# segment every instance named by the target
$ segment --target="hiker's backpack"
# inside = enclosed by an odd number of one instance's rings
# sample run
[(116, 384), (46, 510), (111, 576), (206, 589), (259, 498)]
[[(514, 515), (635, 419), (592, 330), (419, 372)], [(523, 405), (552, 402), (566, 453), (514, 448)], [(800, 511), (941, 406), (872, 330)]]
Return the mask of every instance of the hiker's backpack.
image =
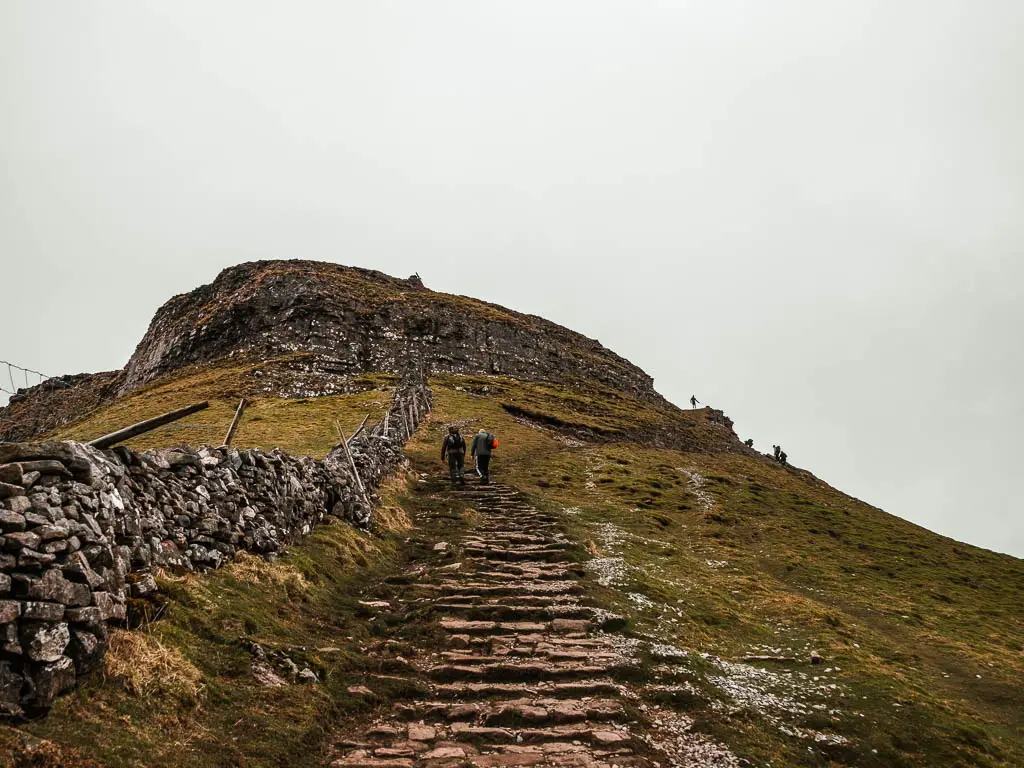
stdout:
[(488, 432), (488, 437), (491, 443), (491, 449), (496, 449), (498, 446), (498, 441), (496, 437), (492, 434)]
[(461, 434), (449, 435), (449, 452), (460, 453), (465, 453), (466, 448), (464, 439)]

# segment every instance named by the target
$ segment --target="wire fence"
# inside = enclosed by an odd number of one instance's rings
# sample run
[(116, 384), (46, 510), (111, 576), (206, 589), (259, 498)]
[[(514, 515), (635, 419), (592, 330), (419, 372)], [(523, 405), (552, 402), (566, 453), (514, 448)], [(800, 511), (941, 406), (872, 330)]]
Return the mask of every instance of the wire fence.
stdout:
[[(61, 377), (53, 377), (39, 371), (0, 358), (0, 393), (8, 397), (0, 412), (0, 442), (30, 439), (51, 429), (58, 424), (53, 399), (43, 396), (38, 391), (40, 387), (47, 389), (74, 389), (73, 384), (66, 381)], [(66, 412), (70, 409), (59, 409)]]
[[(0, 392), (11, 397), (6, 406), (0, 405), (0, 443), (29, 441), (42, 437), (60, 427), (72, 422), (106, 402), (112, 397), (109, 379), (99, 378), (102, 374), (87, 376), (52, 377), (39, 371), (0, 359)], [(390, 404), (374, 403), (388, 406), (383, 420), (368, 427), (367, 434), (386, 435), (390, 422), (410, 437), (424, 407), (429, 411), (430, 399), (423, 372), (418, 370), (410, 382), (407, 377), (399, 387), (402, 391)], [(170, 423), (160, 428), (183, 431), (182, 438), (191, 430), (219, 429), (222, 425), (207, 423)]]
[[(26, 390), (40, 385), (45, 381), (49, 381), (60, 387), (70, 388), (71, 384), (64, 381), (59, 377), (53, 377), (36, 370), (27, 368), (5, 360), (0, 360), (0, 366), (7, 366), (7, 379), (10, 389), (0, 384), (0, 391), (12, 396), (20, 394), (19, 390)], [(24, 387), (20, 387), (15, 378), (24, 379)], [(17, 371), (17, 378), (14, 371)]]

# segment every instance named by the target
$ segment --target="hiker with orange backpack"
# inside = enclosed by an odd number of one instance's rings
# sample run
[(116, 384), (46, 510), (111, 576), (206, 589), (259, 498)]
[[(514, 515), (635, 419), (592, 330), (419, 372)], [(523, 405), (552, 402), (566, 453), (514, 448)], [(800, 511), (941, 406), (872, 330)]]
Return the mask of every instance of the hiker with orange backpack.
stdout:
[(481, 477), (480, 484), (488, 484), (490, 479), (489, 474), (489, 466), (492, 450), (498, 447), (498, 442), (496, 437), (492, 434), (482, 428), (474, 437), (471, 446), (471, 454), (476, 460), (478, 471)]

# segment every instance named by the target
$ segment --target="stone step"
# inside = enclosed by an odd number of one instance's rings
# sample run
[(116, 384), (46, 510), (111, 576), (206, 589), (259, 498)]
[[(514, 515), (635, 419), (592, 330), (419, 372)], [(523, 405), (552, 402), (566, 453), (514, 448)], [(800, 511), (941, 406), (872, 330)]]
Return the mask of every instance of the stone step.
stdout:
[(421, 720), (433, 722), (452, 721), (474, 722), (485, 725), (561, 724), (591, 722), (624, 721), (630, 716), (618, 700), (607, 698), (591, 698), (584, 700), (545, 698), (532, 697), (501, 701), (490, 701), (470, 704), (439, 701), (404, 705), (397, 708), (396, 713), (408, 720)]
[(532, 644), (544, 646), (559, 647), (569, 650), (574, 649), (587, 650), (602, 649), (615, 650), (614, 644), (606, 638), (590, 638), (568, 637), (556, 635), (519, 635), (516, 639), (519, 644)]
[(628, 732), (606, 725), (571, 724), (534, 728), (507, 728), (491, 726), (478, 726), (456, 721), (450, 727), (450, 737), (452, 741), (464, 741), (476, 744), (537, 744), (549, 742), (582, 742), (604, 748), (614, 747), (621, 748), (630, 747), (634, 741)]
[(608, 656), (619, 655), (619, 652), (612, 643), (602, 638), (589, 638), (581, 634), (553, 635), (538, 634), (521, 635), (473, 636), (466, 634), (452, 634), (449, 639), (449, 646), (455, 650), (448, 652), (466, 654), (475, 653), (482, 655), (527, 656), (539, 654), (566, 653), (584, 653), (590, 656)]
[(538, 595), (579, 594), (585, 591), (582, 585), (576, 581), (513, 580), (503, 584), (497, 584), (480, 581), (473, 581), (468, 579), (464, 581), (442, 581), (437, 590), (452, 595), (463, 594), (512, 596), (510, 595)]
[(542, 534), (526, 534), (521, 530), (491, 531), (485, 536), (479, 533), (473, 536), (463, 537), (463, 543), (470, 543), (481, 542), (511, 544), (548, 544), (552, 542), (566, 542), (565, 538), (557, 536), (546, 536)]
[[(464, 741), (476, 744), (498, 744), (535, 743), (574, 740), (589, 740), (589, 729), (583, 726), (566, 726), (548, 729), (520, 729), (473, 725), (457, 721), (451, 725), (451, 740), (456, 741)], [(527, 735), (533, 736), (528, 742)]]
[(468, 665), (494, 663), (506, 661), (511, 657), (524, 659), (541, 660), (551, 663), (557, 662), (580, 663), (592, 662), (596, 663), (615, 664), (622, 656), (613, 650), (601, 653), (592, 649), (578, 650), (568, 650), (552, 647), (539, 649), (535, 646), (529, 646), (507, 648), (505, 653), (477, 654), (455, 651), (447, 651), (440, 654), (447, 663), (458, 665)]
[(524, 621), (514, 622), (485, 621), (465, 620), (446, 617), (441, 619), (439, 623), (441, 628), (454, 634), (483, 635), (507, 635), (540, 634), (552, 633), (557, 634), (584, 633), (589, 631), (592, 627), (591, 622), (584, 619), (555, 619), (549, 622), (528, 622)]
[(581, 576), (586, 573), (585, 567), (573, 564), (569, 565), (545, 562), (529, 563), (518, 563), (497, 561), (495, 562), (484, 562), (477, 565), (477, 573), (484, 573), (503, 574), (507, 577), (511, 575), (522, 575), (529, 576), (535, 573), (546, 573), (553, 572), (568, 573), (573, 572)]
[(484, 768), (499, 768), (503, 766), (552, 766), (582, 768), (653, 768), (660, 764), (636, 755), (630, 747), (602, 749), (580, 744), (561, 742), (551, 742), (537, 745), (480, 745), (480, 753), (472, 757), (472, 765)]
[(532, 661), (519, 663), (502, 662), (473, 665), (444, 664), (432, 667), (426, 671), (430, 678), (440, 682), (463, 681), (503, 682), (542, 681), (563, 681), (583, 679), (607, 675), (613, 668), (608, 665), (569, 663), (550, 663)]
[(564, 550), (532, 552), (519, 552), (507, 550), (472, 550), (468, 549), (464, 551), (467, 560), (476, 562), (487, 561), (501, 561), (539, 564), (544, 563), (557, 563), (567, 567), (570, 563), (564, 556)]
[(463, 552), (468, 555), (487, 556), (493, 556), (494, 559), (515, 561), (532, 558), (526, 556), (536, 556), (537, 561), (546, 561), (545, 555), (552, 553), (563, 553), (569, 550), (569, 546), (564, 543), (556, 542), (542, 545), (529, 545), (525, 544), (504, 546), (498, 545), (482, 545), (468, 544), (463, 546)]
[(559, 619), (570, 619), (589, 620), (595, 616), (595, 610), (586, 606), (562, 604), (536, 605), (507, 605), (483, 603), (465, 603), (446, 602), (431, 604), (432, 610), (445, 613), (449, 615), (464, 617), (468, 620), (485, 621), (490, 620), (502, 622), (517, 621), (545, 621)]
[(472, 577), (494, 584), (513, 584), (528, 580), (537, 581), (562, 581), (571, 580), (574, 574), (563, 566), (553, 566), (541, 568), (539, 563), (536, 568), (523, 567), (517, 572), (493, 569), (494, 561), (481, 561), (481, 566), (471, 572)]
[(551, 594), (536, 594), (530, 593), (511, 595), (482, 595), (472, 592), (465, 594), (455, 594), (445, 593), (432, 598), (421, 598), (441, 604), (448, 603), (462, 606), (481, 605), (518, 605), (534, 607), (543, 606), (552, 606), (579, 605), (579, 596), (572, 594), (561, 593)]
[(568, 699), (580, 699), (585, 697), (614, 696), (619, 695), (619, 687), (609, 678), (598, 678), (556, 683), (548, 681), (542, 681), (526, 684), (462, 681), (437, 684), (431, 687), (432, 696), (439, 699), (468, 701), (483, 699), (517, 699), (527, 696), (539, 696)]
[(569, 542), (553, 537), (538, 537), (534, 540), (528, 541), (512, 541), (504, 537), (482, 537), (478, 539), (461, 541), (462, 549), (510, 549), (514, 550), (553, 549), (566, 549), (570, 546)]
[(479, 548), (500, 551), (532, 552), (549, 551), (555, 550), (562, 551), (570, 547), (570, 543), (551, 538), (547, 541), (515, 543), (501, 543), (486, 541), (478, 542), (463, 542), (464, 549)]
[[(378, 758), (362, 754), (355, 755), (333, 760), (330, 764), (331, 768), (416, 768), (413, 759), (403, 758)], [(500, 763), (492, 763), (493, 766)]]

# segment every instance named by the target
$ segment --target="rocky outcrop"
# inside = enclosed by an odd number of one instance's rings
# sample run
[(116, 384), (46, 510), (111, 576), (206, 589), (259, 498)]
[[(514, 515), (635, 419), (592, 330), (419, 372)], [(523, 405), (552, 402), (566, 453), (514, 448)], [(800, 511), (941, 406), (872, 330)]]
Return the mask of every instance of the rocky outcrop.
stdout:
[(289, 456), (279, 451), (174, 448), (140, 453), (123, 448), (102, 452), (79, 442), (0, 444), (0, 713), (11, 715), (44, 708), (103, 656), (109, 622), (124, 621), (132, 598), (146, 598), (158, 589), (151, 571), (157, 567), (202, 571), (219, 567), (240, 550), (272, 556), (331, 515), (364, 527), (370, 523), (369, 494), (403, 457), (402, 448), (429, 402), (429, 391), (409, 383), (398, 390), (388, 419), (351, 442), (350, 453), (339, 447), (323, 461)]
[(301, 355), (305, 362), (338, 378), (366, 372), (405, 373), (411, 364), (436, 373), (497, 374), (530, 379), (597, 382), (641, 399), (659, 400), (651, 376), (595, 341), (547, 320), (469, 298), (429, 291), (417, 276), (402, 280), (374, 271), (310, 261), (263, 261), (243, 264), (224, 270), (214, 282), (173, 298), (160, 308), (124, 370), (101, 374), (58, 377), (18, 393), (8, 408), (0, 408), (0, 442), (37, 438), (96, 408), (184, 367), (230, 358), (263, 361)]
[(402, 280), (371, 271), (308, 261), (268, 261), (243, 264), (223, 271), (213, 283), (172, 299), (159, 310), (127, 366), (120, 390), (123, 394), (181, 366), (237, 355), (266, 359), (296, 352), (317, 354), (340, 362), (351, 372), (401, 372), (409, 361), (418, 361), (433, 372), (494, 373), (536, 379), (597, 381), (641, 398), (656, 397), (651, 377), (591, 339), (550, 322), (479, 301), (426, 290), (418, 280)]
[(105, 373), (68, 375), (47, 379), (35, 386), (18, 389), (5, 408), (0, 408), (0, 441), (27, 441), (44, 435), (51, 430), (76, 418), (113, 399), (118, 391), (123, 374), (120, 370)]

